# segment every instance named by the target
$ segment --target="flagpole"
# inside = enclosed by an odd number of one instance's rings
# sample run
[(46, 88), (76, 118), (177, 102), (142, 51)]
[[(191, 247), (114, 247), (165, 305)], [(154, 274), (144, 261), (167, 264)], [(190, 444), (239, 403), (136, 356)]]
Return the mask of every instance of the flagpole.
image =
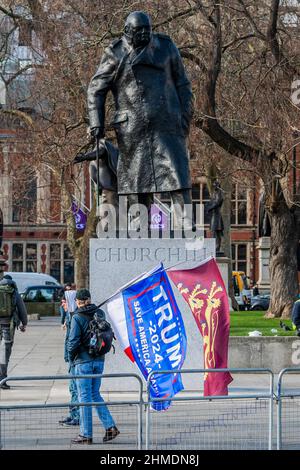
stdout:
[[(198, 263), (196, 267), (200, 266), (204, 264), (210, 260), (214, 258), (214, 257), (215, 256), (211, 255), (206, 258)], [(192, 260), (185, 260), (183, 261), (177, 262), (176, 264), (169, 266), (171, 267), (165, 268), (166, 271), (170, 270), (175, 267), (181, 264), (183, 264), (187, 262)], [(194, 269), (192, 268), (186, 268), (189, 269)]]
[(89, 213), (90, 211), (90, 209), (81, 201), (73, 194), (72, 195), (72, 196), (75, 200), (76, 201), (81, 205), (79, 206), (83, 206), (83, 208), (87, 210)]
[[(98, 308), (105, 304), (107, 302), (122, 291), (124, 289), (128, 287), (144, 276), (146, 274), (154, 270), (154, 267), (152, 270), (144, 272), (128, 282), (121, 287), (105, 300), (101, 302), (98, 306)], [(161, 265), (162, 267), (162, 263), (160, 263)]]
[[(139, 275), (121, 287), (110, 296), (100, 303), (97, 307), (99, 308), (102, 306), (122, 291), (123, 289), (128, 287), (144, 276), (144, 275), (148, 273), (150, 271), (147, 271)], [(179, 265), (187, 262), (187, 259), (183, 261), (177, 262), (177, 263), (167, 268), (164, 268), (164, 271), (167, 271)], [(210, 256), (201, 261), (196, 267), (200, 266), (205, 263), (214, 258), (214, 257), (215, 256), (211, 255)], [(192, 269), (194, 268), (190, 268), (188, 269)], [(161, 264), (162, 266), (162, 261)]]

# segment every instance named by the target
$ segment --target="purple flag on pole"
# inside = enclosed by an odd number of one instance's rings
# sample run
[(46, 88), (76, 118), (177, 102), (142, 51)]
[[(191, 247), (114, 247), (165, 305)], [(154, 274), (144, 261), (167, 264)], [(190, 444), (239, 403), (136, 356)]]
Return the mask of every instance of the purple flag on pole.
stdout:
[(76, 202), (74, 201), (73, 200), (71, 209), (75, 219), (76, 229), (80, 231), (84, 231), (86, 226), (87, 218), (87, 217), (83, 210), (79, 208)]
[(168, 227), (168, 215), (155, 203), (151, 205), (151, 224), (150, 228), (156, 230), (154, 229), (160, 230), (158, 229), (166, 230)]

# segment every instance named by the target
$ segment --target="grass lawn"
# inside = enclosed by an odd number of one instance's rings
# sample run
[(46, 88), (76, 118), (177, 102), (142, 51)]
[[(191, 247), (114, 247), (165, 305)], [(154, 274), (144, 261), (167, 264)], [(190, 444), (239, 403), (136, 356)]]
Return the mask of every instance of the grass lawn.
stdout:
[[(263, 336), (294, 336), (296, 332), (292, 331), (286, 331), (281, 328), (279, 324), (280, 319), (265, 319), (264, 316), (266, 312), (264, 311), (245, 311), (235, 312), (235, 311), (230, 313), (230, 336), (248, 336), (248, 333), (251, 331), (257, 330), (261, 332)], [(291, 328), (292, 328), (292, 320), (283, 320), (283, 323)], [(272, 329), (277, 329), (276, 333), (271, 332)]]

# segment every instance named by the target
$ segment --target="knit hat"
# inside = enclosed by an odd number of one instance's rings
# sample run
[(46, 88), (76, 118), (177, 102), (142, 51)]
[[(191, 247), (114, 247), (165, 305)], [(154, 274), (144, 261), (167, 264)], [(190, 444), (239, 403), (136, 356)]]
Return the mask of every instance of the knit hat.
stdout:
[(82, 289), (77, 290), (76, 295), (76, 299), (79, 300), (84, 301), (90, 299), (91, 297), (90, 291), (87, 289), (84, 288)]

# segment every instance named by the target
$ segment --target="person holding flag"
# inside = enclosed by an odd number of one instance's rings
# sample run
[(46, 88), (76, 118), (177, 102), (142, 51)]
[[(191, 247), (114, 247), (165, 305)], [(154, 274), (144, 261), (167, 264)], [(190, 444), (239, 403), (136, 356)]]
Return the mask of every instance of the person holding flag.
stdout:
[[(71, 329), (68, 342), (69, 362), (75, 365), (75, 375), (98, 375), (94, 378), (87, 378), (77, 379), (78, 394), (80, 403), (100, 402), (104, 401), (100, 393), (101, 378), (97, 376), (103, 373), (104, 367), (104, 355), (94, 357), (90, 352), (90, 335), (89, 326), (95, 315), (100, 319), (105, 319), (105, 313), (95, 305), (91, 303), (91, 295), (88, 289), (79, 289), (76, 294), (76, 299), (77, 309), (71, 321)], [(92, 431), (92, 406), (80, 406), (80, 434), (70, 442), (74, 444), (93, 444)], [(104, 443), (115, 439), (120, 433), (115, 424), (114, 420), (105, 404), (96, 407), (97, 414), (105, 429), (105, 434), (103, 438)]]

